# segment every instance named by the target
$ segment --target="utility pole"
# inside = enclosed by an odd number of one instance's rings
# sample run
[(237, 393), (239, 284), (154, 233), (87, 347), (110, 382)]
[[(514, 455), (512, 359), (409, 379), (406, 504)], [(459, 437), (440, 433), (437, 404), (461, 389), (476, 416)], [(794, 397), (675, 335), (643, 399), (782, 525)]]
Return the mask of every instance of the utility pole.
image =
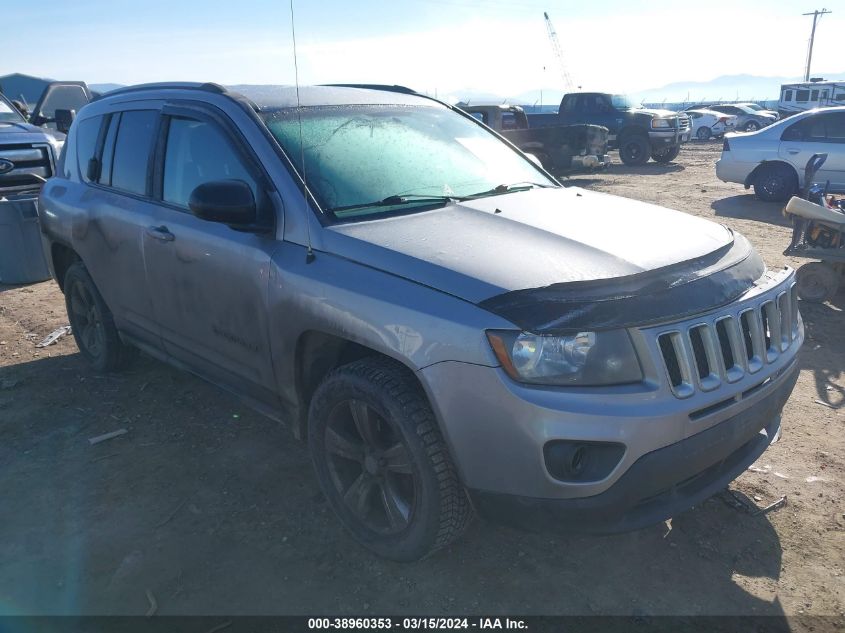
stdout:
[(804, 82), (809, 82), (815, 32), (818, 18), (823, 15), (833, 13), (825, 8), (824, 7), (821, 11), (817, 10), (811, 13), (801, 14), (804, 16), (813, 16), (813, 23), (809, 42), (806, 67)]

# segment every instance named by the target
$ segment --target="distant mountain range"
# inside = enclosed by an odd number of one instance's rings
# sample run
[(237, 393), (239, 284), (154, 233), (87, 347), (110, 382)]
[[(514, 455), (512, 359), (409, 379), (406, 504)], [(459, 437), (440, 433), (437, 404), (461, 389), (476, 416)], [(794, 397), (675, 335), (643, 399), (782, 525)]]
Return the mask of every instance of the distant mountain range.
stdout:
[[(661, 87), (629, 92), (632, 96), (644, 103), (669, 103), (711, 101), (765, 101), (778, 99), (781, 84), (802, 82), (804, 77), (788, 76), (765, 77), (746, 74), (720, 76), (708, 81), (683, 81), (670, 83)], [(528, 105), (551, 105), (559, 103), (564, 93), (560, 88), (544, 88), (513, 95), (496, 94), (491, 92), (463, 91), (450, 92), (451, 100), (476, 102), (505, 102)], [(845, 79), (845, 71), (833, 73), (814, 73), (813, 77), (823, 77), (829, 80)], [(613, 85), (607, 85), (602, 89), (613, 90)]]

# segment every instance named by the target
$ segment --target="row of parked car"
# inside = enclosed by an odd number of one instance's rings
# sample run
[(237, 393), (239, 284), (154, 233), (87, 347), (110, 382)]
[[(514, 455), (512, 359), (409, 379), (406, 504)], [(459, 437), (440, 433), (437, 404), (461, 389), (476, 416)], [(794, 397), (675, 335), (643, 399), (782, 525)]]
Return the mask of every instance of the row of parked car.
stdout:
[(755, 103), (738, 103), (734, 104), (719, 104), (703, 106), (691, 106), (683, 111), (691, 120), (693, 135), (700, 140), (707, 140), (713, 137), (719, 138), (728, 132), (736, 131), (751, 132), (761, 129), (777, 121), (779, 117), (777, 112), (765, 109)]

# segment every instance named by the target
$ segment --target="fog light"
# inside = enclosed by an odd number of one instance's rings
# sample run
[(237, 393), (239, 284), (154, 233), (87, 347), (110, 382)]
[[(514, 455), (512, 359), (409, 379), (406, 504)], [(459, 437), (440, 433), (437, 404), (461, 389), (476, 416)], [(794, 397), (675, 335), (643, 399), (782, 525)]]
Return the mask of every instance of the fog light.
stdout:
[(625, 452), (624, 444), (605, 442), (582, 442), (562, 440), (555, 440), (547, 443), (544, 447), (544, 455), (546, 468), (553, 477), (561, 481), (580, 483), (594, 481), (599, 481), (607, 477), (620, 462)]

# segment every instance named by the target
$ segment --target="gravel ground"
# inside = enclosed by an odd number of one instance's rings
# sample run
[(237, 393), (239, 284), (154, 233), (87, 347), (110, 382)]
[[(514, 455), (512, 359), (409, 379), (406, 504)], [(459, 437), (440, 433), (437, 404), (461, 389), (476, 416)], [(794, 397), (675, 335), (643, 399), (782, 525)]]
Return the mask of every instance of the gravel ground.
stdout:
[[(762, 507), (786, 494), (787, 505), (766, 515), (752, 516), (723, 494), (663, 525), (611, 537), (536, 535), (475, 522), (461, 542), (423, 562), (404, 565), (378, 560), (355, 544), (341, 529), (318, 490), (305, 449), (284, 428), (251, 411), (233, 397), (193, 377), (144, 357), (126, 373), (103, 376), (90, 372), (70, 336), (40, 351), (34, 343), (67, 321), (62, 295), (53, 281), (24, 287), (0, 287), (0, 614), (143, 614), (148, 610), (148, 591), (156, 598), (159, 614), (452, 614), (764, 614), (797, 616), (794, 626), (824, 630), (845, 622), (845, 507), (843, 503), (845, 403), (844, 295), (825, 305), (801, 305), (808, 329), (798, 384), (784, 411), (784, 437), (730, 487), (739, 496)], [(720, 143), (688, 144), (674, 164), (627, 168), (617, 163), (604, 173), (572, 176), (571, 184), (656, 203), (722, 222), (745, 233), (772, 266), (801, 264), (782, 255), (790, 234), (779, 205), (760, 203), (740, 186), (717, 182), (713, 169)], [(92, 446), (87, 438), (119, 429), (129, 433)], [(827, 620), (801, 620), (810, 615), (836, 616)]]

